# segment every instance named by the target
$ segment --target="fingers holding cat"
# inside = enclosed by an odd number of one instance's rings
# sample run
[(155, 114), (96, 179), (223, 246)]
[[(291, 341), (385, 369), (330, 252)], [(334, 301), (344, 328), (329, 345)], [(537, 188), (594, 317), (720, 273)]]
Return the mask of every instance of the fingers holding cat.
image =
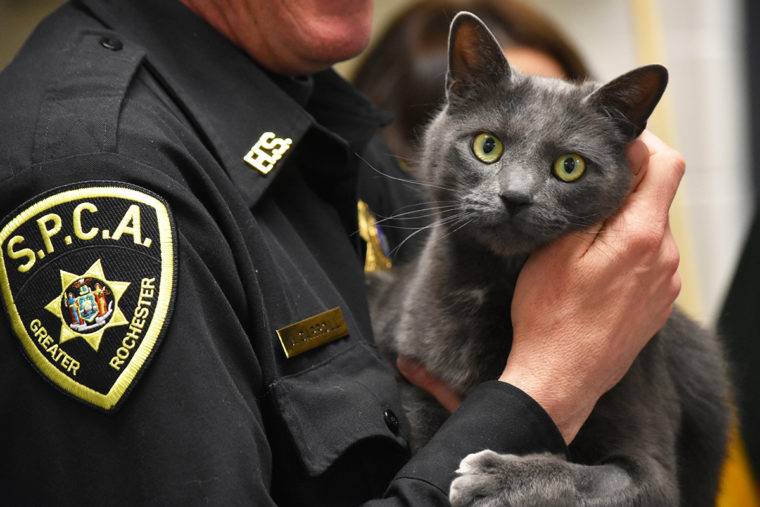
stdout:
[(651, 316), (661, 316), (661, 322), (655, 329), (660, 327), (672, 310), (672, 305), (681, 289), (681, 280), (677, 270), (681, 258), (669, 224), (669, 211), (685, 171), (685, 162), (679, 153), (671, 148), (649, 131), (645, 132), (629, 146), (627, 154), (634, 176), (631, 193), (619, 211), (606, 221), (595, 241), (611, 247), (616, 257), (632, 261), (631, 276), (651, 285)]
[(398, 371), (413, 385), (429, 393), (450, 413), (454, 412), (461, 403), (462, 399), (455, 391), (444, 382), (430, 373), (421, 363), (411, 358), (404, 356), (399, 356), (396, 363)]
[(633, 190), (621, 209), (597, 231), (565, 236), (533, 254), (520, 273), (511, 309), (514, 332), (513, 345), (501, 380), (509, 382), (525, 391), (547, 410), (569, 444), (600, 397), (623, 377), (638, 354), (671, 313), (680, 285), (677, 269), (679, 256), (668, 222), (668, 212), (684, 170), (682, 157), (650, 133), (644, 133), (629, 149), (628, 155), (636, 177)]
[[(651, 224), (655, 227), (664, 227), (668, 217), (668, 213), (685, 170), (685, 162), (679, 153), (671, 148), (649, 131), (644, 131), (641, 136), (632, 142), (627, 151), (627, 155), (634, 177), (631, 193), (621, 210), (606, 222), (610, 225), (616, 225), (621, 221), (634, 221)], [(634, 213), (626, 213), (633, 208)]]
[(645, 132), (630, 145), (627, 153), (634, 176), (631, 193), (619, 211), (606, 221), (596, 240), (614, 248), (613, 252), (617, 257), (630, 260), (633, 264), (630, 269), (630, 276), (650, 285), (649, 309), (654, 332), (660, 328), (672, 311), (672, 306), (681, 289), (681, 281), (678, 271), (680, 255), (669, 224), (669, 211), (685, 171), (685, 163), (681, 155), (671, 148), (649, 131)]

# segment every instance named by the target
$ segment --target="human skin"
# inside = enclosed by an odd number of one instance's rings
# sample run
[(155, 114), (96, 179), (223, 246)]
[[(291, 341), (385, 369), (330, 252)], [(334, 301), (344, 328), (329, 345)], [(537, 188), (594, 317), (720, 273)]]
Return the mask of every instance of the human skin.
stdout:
[[(600, 226), (558, 240), (532, 255), (519, 276), (511, 309), (514, 332), (512, 349), (500, 380), (522, 389), (547, 411), (569, 444), (601, 396), (621, 379), (643, 347), (668, 318), (680, 288), (677, 248), (668, 224), (668, 211), (685, 168), (682, 157), (647, 131), (629, 146), (628, 157), (635, 175), (633, 190), (619, 212)], [(276, 73), (295, 76), (317, 72), (363, 51), (369, 39), (373, 4), (371, 0), (180, 0), (263, 66)], [(423, 367), (405, 358), (399, 358), (399, 369), (412, 383), (429, 391), (452, 411), (461, 401), (442, 383), (428, 374)]]
[(565, 71), (559, 62), (549, 55), (543, 52), (532, 48), (521, 46), (511, 46), (504, 49), (504, 53), (511, 66), (516, 68), (526, 74), (554, 78), (562, 78), (566, 77)]
[(250, 55), (259, 63), (275, 73), (294, 76), (304, 75), (327, 69), (337, 62), (356, 56), (367, 46), (370, 37), (373, 7), (373, 0), (179, 0)]

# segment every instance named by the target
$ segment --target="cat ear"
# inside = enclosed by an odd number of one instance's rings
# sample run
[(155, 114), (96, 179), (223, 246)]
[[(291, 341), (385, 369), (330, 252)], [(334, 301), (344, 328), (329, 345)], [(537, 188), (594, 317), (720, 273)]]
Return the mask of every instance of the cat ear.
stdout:
[(632, 139), (636, 138), (646, 127), (647, 121), (665, 90), (668, 79), (668, 73), (665, 67), (654, 64), (635, 69), (617, 78), (598, 89), (588, 97), (589, 101), (617, 120), (626, 133)]
[(447, 96), (451, 94), (465, 96), (468, 90), (476, 89), (503, 79), (509, 79), (511, 73), (509, 65), (499, 43), (484, 23), (475, 15), (466, 11), (462, 11), (455, 16), (451, 24), (449, 34), (449, 62), (446, 83)]

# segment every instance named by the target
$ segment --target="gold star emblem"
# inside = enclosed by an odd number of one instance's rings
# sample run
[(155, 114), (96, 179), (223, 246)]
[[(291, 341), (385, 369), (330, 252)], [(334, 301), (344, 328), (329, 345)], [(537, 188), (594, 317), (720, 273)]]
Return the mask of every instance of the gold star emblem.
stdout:
[(76, 274), (60, 270), (62, 292), (44, 307), (62, 321), (59, 344), (78, 337), (82, 338), (97, 352), (105, 330), (111, 327), (129, 324), (118, 305), (120, 299), (130, 284), (129, 282), (111, 281), (106, 278), (99, 258), (84, 274)]

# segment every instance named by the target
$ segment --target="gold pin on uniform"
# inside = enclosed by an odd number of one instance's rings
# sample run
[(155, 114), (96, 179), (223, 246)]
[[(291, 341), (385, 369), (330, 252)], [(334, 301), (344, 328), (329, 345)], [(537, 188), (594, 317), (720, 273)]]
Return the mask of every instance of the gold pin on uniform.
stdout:
[(375, 219), (368, 205), (360, 199), (357, 204), (358, 210), (358, 220), (360, 237), (366, 242), (366, 252), (364, 270), (369, 273), (376, 271), (386, 271), (391, 269), (392, 265), (392, 261), (388, 258), (383, 249), (380, 236)]
[(244, 157), (244, 161), (264, 175), (268, 174), (292, 145), (292, 139), (288, 138), (278, 138), (274, 132), (264, 132)]
[(307, 351), (343, 337), (347, 336), (349, 332), (340, 308), (336, 307), (330, 310), (289, 325), (277, 330), (277, 333), (287, 359)]

